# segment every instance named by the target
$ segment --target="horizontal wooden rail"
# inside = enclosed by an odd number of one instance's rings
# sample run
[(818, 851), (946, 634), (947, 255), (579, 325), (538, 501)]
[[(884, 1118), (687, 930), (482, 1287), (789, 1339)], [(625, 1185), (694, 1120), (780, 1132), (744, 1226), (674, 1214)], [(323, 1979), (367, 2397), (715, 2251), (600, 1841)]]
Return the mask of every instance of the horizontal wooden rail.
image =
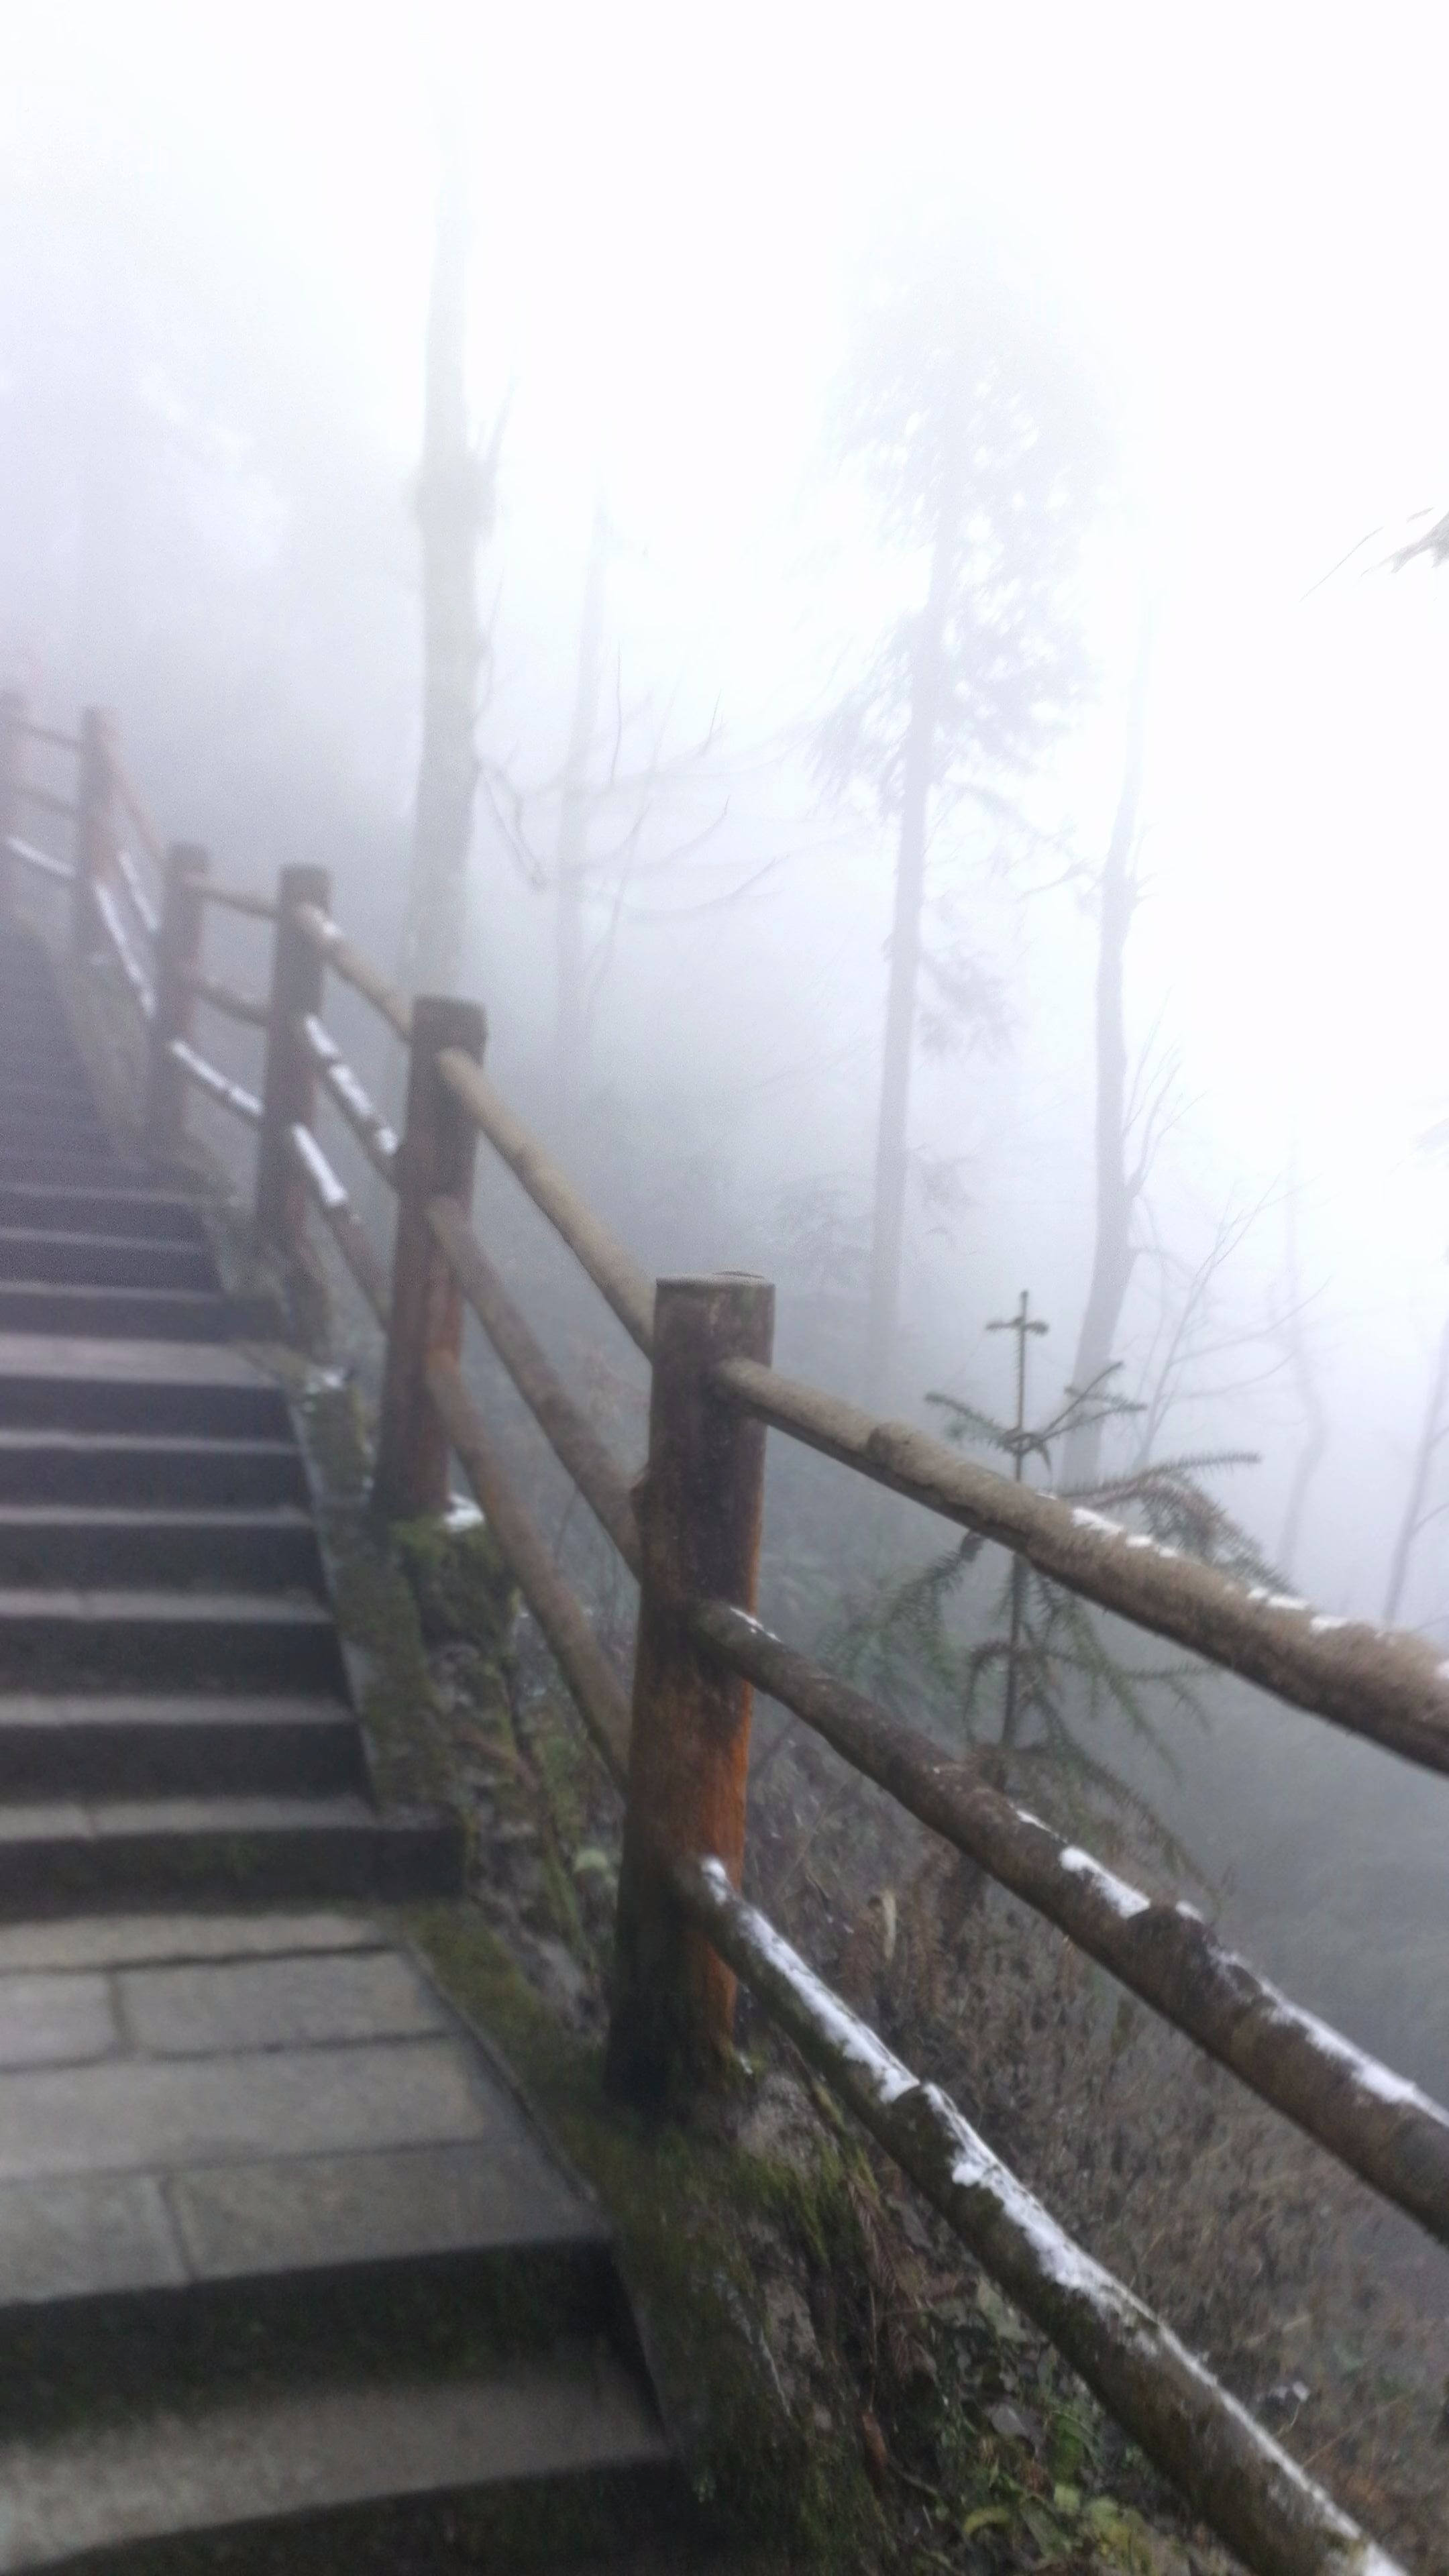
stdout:
[(312, 1201), (332, 1235), (348, 1269), (379, 1324), (386, 1330), (391, 1311), (387, 1266), (372, 1243), (355, 1212), (345, 1188), (309, 1130), (299, 1123), (288, 1129), (288, 1141)]
[(1092, 1511), (1007, 1479), (905, 1423), (878, 1420), (845, 1402), (753, 1362), (729, 1361), (716, 1371), (716, 1389), (750, 1415), (939, 1514), (1024, 1556), (1038, 1571), (1087, 1600), (1427, 1769), (1449, 1774), (1449, 1660), (1411, 1633), (1314, 1613), (1302, 1599), (1240, 1584), (1217, 1570)]
[(412, 1002), (380, 973), (324, 912), (314, 905), (302, 905), (297, 908), (296, 919), (305, 936), (323, 957), (332, 971), (373, 1005), (405, 1043), (411, 1038)]
[(18, 720), (18, 729), (29, 739), (72, 754), (78, 753), (81, 747), (78, 736), (23, 717)]
[(643, 1354), (653, 1353), (654, 1284), (608, 1228), (594, 1214), (562, 1170), (509, 1109), (476, 1065), (458, 1050), (445, 1050), (439, 1057), (439, 1072), (537, 1207), (568, 1246)]
[(1223, 1943), (1191, 1907), (1154, 1902), (881, 1708), (727, 1604), (695, 1603), (689, 1613), (694, 1636), (729, 1667), (796, 1713), (845, 1759), (1057, 1927), (1164, 2017), (1441, 2241), (1449, 2244), (1449, 2113), (1280, 1993)]
[(247, 917), (273, 921), (277, 914), (277, 905), (273, 898), (241, 888), (226, 886), (209, 880), (201, 882), (199, 891), (203, 901)]
[(383, 1179), (393, 1185), (399, 1142), (396, 1132), (379, 1111), (317, 1016), (305, 1013), (298, 1016), (296, 1029), (331, 1099), (353, 1133), (370, 1163)]
[(69, 886), (74, 884), (75, 871), (72, 865), (56, 858), (16, 835), (6, 836), (4, 848), (7, 855), (33, 872), (57, 883)]
[(16, 784), (14, 792), (17, 798), (61, 819), (74, 820), (79, 810), (74, 798), (66, 798), (44, 788), (26, 781), (22, 778)]
[(589, 1734), (614, 1780), (622, 1785), (628, 1770), (629, 1702), (598, 1643), (589, 1620), (557, 1570), (546, 1543), (503, 1475), (482, 1417), (453, 1359), (434, 1353), (426, 1371), (428, 1389), (498, 1546), (565, 1680)]
[(248, 997), (200, 973), (184, 972), (181, 979), (185, 991), (198, 1001), (236, 1022), (263, 1029), (269, 1026), (270, 1010), (266, 999)]
[(144, 1020), (149, 1023), (155, 1014), (155, 996), (150, 981), (132, 948), (114, 891), (104, 882), (93, 885), (93, 898), (95, 913), (121, 971), (131, 996)]
[(261, 1126), (262, 1104), (256, 1096), (230, 1080), (182, 1039), (173, 1039), (169, 1048), (169, 1055), (190, 1081), (220, 1105), (250, 1125)]
[(117, 876), (140, 926), (153, 946), (160, 934), (160, 915), (145, 885), (135, 858), (124, 846), (117, 846), (113, 854)]
[(456, 1280), (516, 1388), (536, 1418), (564, 1468), (635, 1577), (640, 1571), (639, 1535), (627, 1479), (578, 1406), (573, 1402), (455, 1202), (444, 1198), (429, 1205), (429, 1222)]
[(1046, 2333), (1132, 2438), (1258, 2576), (1403, 2576), (1399, 2570), (1265, 2432), (1149, 2308), (1076, 2243), (988, 2147), (938, 2086), (921, 2083), (813, 1972), (764, 1917), (735, 1893), (720, 1862), (707, 1858), (680, 1862), (671, 1875), (682, 1908), (1016, 2304)]

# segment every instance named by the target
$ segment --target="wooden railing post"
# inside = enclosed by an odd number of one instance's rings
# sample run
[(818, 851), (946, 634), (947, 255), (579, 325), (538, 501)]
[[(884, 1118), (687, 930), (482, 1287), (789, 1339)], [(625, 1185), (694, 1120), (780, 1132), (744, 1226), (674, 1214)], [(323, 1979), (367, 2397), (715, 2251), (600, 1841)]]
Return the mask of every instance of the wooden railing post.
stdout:
[(373, 1501), (390, 1518), (413, 1518), (442, 1511), (448, 1502), (449, 1438), (425, 1383), (428, 1358), (437, 1351), (456, 1359), (462, 1349), (463, 1303), (459, 1286), (427, 1219), (431, 1201), (448, 1196), (467, 1217), (471, 1204), (477, 1132), (472, 1120), (438, 1074), (438, 1057), (446, 1049), (457, 1049), (481, 1062), (487, 1029), (480, 1005), (451, 997), (422, 996), (414, 1000), (404, 1130), (394, 1168), (398, 1195), (388, 1328)]
[(73, 952), (88, 956), (100, 943), (102, 933), (95, 895), (109, 870), (114, 832), (113, 719), (102, 709), (90, 707), (81, 711), (71, 937)]
[(331, 872), (313, 865), (290, 865), (279, 873), (256, 1186), (255, 1221), (260, 1241), (290, 1256), (299, 1250), (306, 1226), (306, 1189), (287, 1138), (292, 1124), (313, 1125), (315, 1106), (314, 1060), (297, 1027), (299, 1018), (320, 1012), (325, 969), (323, 959), (296, 923), (297, 907), (311, 904), (325, 913), (330, 910)]
[(9, 918), (14, 908), (13, 867), (2, 845), (17, 830), (24, 744), (25, 697), (17, 687), (0, 691), (0, 913)]
[(696, 2089), (717, 2079), (731, 2044), (736, 1981), (702, 1934), (683, 1918), (667, 1876), (681, 1858), (718, 1857), (737, 1885), (743, 1860), (751, 1688), (701, 1651), (690, 1633), (684, 1610), (693, 1597), (717, 1598), (754, 1611), (763, 1505), (765, 1439), (761, 1429), (710, 1391), (710, 1372), (727, 1358), (771, 1359), (775, 1291), (765, 1280), (728, 1275), (660, 1280), (656, 1291), (648, 1463), (636, 1495), (642, 1562), (626, 1816), (616, 1929), (613, 2005), (605, 2072), (610, 2093), (649, 2113), (683, 2110)]
[(186, 1078), (170, 1052), (172, 1040), (191, 1040), (195, 1005), (188, 980), (199, 964), (203, 924), (201, 885), (209, 867), (208, 851), (196, 844), (172, 843), (166, 851), (160, 928), (155, 957), (155, 1010), (151, 1028), (145, 1124), (148, 1149), (159, 1159), (174, 1158), (185, 1139)]

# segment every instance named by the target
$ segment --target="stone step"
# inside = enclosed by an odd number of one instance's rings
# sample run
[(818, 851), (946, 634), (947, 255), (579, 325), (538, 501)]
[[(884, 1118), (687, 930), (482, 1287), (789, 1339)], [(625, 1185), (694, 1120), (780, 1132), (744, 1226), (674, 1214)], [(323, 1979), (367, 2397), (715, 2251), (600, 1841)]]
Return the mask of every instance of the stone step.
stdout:
[(13, 1028), (9, 1011), (4, 1016), (5, 1039), (0, 1046), (0, 1093), (27, 1096), (41, 1102), (61, 1095), (81, 1098), (88, 1107), (94, 1107), (94, 1092), (84, 1064), (76, 1050), (65, 1045), (47, 1048), (37, 1041), (27, 1047), (24, 1031)]
[(0, 1330), (0, 1427), (173, 1436), (213, 1436), (229, 1439), (291, 1439), (291, 1422), (283, 1391), (240, 1354), (217, 1345), (144, 1343), (67, 1333), (25, 1334)]
[(109, 1136), (100, 1121), (94, 1118), (57, 1120), (51, 1117), (42, 1121), (22, 1113), (0, 1113), (0, 1137), (5, 1155), (36, 1156), (49, 1170), (67, 1169), (75, 1159), (94, 1164), (102, 1162), (110, 1152)]
[(186, 1505), (223, 1511), (287, 1504), (307, 1506), (308, 1490), (301, 1456), (293, 1443), (285, 1440), (232, 1441), (92, 1432), (0, 1430), (0, 1503), (12, 1504), (23, 1498), (37, 1506), (69, 1505), (159, 1507)]
[(40, 1110), (51, 1107), (78, 1108), (88, 1114), (95, 1115), (95, 1098), (83, 1067), (76, 1060), (60, 1060), (42, 1071), (32, 1060), (0, 1054), (0, 1107), (3, 1111)]
[(103, 1142), (108, 1131), (88, 1095), (0, 1086), (0, 1130), (9, 1142), (19, 1146), (54, 1143), (60, 1148)]
[(0, 1800), (228, 1795), (310, 1795), (364, 1789), (365, 1767), (358, 1722), (350, 1705), (328, 1697), (118, 1693), (52, 1695), (0, 1694)]
[(0, 1333), (62, 1333), (81, 1336), (110, 1336), (141, 1341), (267, 1341), (279, 1338), (279, 1319), (271, 1299), (163, 1289), (135, 1290), (60, 1285), (44, 1280), (0, 1280)]
[[(343, 1792), (314, 1796), (219, 1796), (16, 1801), (0, 1807), (0, 1917), (16, 1920), (93, 1910), (153, 1909), (158, 1906), (321, 1902), (413, 1902), (457, 1894), (461, 1883), (462, 1839), (456, 1818), (435, 1810), (377, 1810), (361, 1795)], [(0, 2178), (6, 2169), (6, 2148), (0, 2138)], [(4, 2081), (0, 2078), (0, 2126), (4, 2118)], [(408, 2069), (399, 2063), (393, 2073), (405, 2083)]]
[[(629, 2536), (665, 2515), (684, 2515), (669, 2447), (645, 2386), (608, 2348), (581, 2339), (545, 2357), (359, 2385), (340, 2381), (284, 2389), (180, 2414), (173, 2410), (96, 2431), (0, 2446), (6, 2513), (0, 2543), (2, 2576), (74, 2565), (120, 2573), (153, 2543), (175, 2541), (165, 2565), (178, 2576), (210, 2534), (227, 2535), (227, 2567), (262, 2572), (321, 2565), (329, 2531), (347, 2564), (404, 2571), (545, 2566), (561, 2575), (578, 2527), (594, 2533), (611, 2506), (617, 2569), (639, 2566)], [(455, 2549), (460, 2512), (470, 2529), (465, 2556)], [(383, 2536), (376, 2531), (376, 2509), (389, 2508)], [(442, 2515), (417, 2510), (447, 2501)]]
[(341, 1650), (329, 1611), (320, 1601), (215, 1590), (76, 1589), (0, 1586), (0, 1689), (33, 1692), (145, 1688), (158, 1691), (249, 1692), (270, 1689), (346, 1697), (347, 1685)]
[(0, 1227), (36, 1227), (43, 1231), (70, 1230), (93, 1235), (110, 1232), (143, 1236), (149, 1242), (205, 1244), (208, 1238), (197, 1201), (179, 1193), (159, 1191), (153, 1187), (70, 1189), (39, 1183), (0, 1183)]
[(129, 1160), (111, 1150), (57, 1153), (14, 1143), (0, 1132), (0, 1185), (44, 1185), (62, 1188), (133, 1188), (141, 1191), (154, 1184), (154, 1176), (145, 1165)]
[(322, 1595), (325, 1579), (311, 1514), (292, 1504), (249, 1510), (114, 1508), (28, 1503), (0, 1503), (0, 1587), (168, 1585), (210, 1584), (249, 1591), (300, 1589)]
[(145, 1235), (93, 1234), (0, 1225), (0, 1281), (43, 1281), (80, 1285), (176, 1289), (217, 1293), (219, 1285), (215, 1262), (208, 1246), (151, 1240)]

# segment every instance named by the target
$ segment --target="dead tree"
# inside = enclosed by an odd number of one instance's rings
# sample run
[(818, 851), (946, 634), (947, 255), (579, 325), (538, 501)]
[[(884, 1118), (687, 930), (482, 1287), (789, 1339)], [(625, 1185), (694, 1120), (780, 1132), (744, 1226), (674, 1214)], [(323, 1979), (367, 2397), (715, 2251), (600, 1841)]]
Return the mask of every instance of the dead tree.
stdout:
[(1299, 1259), (1296, 1186), (1290, 1185), (1285, 1204), (1286, 1236), (1286, 1305), (1274, 1323), (1274, 1336), (1287, 1361), (1304, 1424), (1304, 1438), (1294, 1463), (1277, 1550), (1277, 1564), (1286, 1578), (1293, 1575), (1309, 1491), (1329, 1444), (1329, 1420), (1320, 1392), (1306, 1325)]
[(574, 702), (560, 791), (556, 862), (556, 1068), (562, 1116), (567, 1126), (576, 1110), (586, 1049), (587, 997), (586, 882), (589, 860), (590, 767), (597, 728), (604, 659), (604, 609), (611, 529), (602, 496), (595, 503), (586, 573)]
[[(728, 792), (715, 808), (711, 758), (721, 733), (717, 710), (702, 735), (674, 751), (669, 746), (671, 708), (658, 712), (650, 696), (626, 706), (621, 651), (613, 653), (612, 710), (604, 718), (606, 577), (615, 535), (604, 500), (596, 504), (586, 573), (576, 681), (564, 762), (559, 771), (535, 784), (522, 784), (509, 757), (489, 758), (482, 766), (483, 787), (496, 824), (531, 886), (555, 898), (555, 1073), (559, 1114), (565, 1128), (575, 1117), (584, 1092), (593, 1013), (626, 919), (663, 918), (732, 903), (769, 870), (724, 867), (732, 881), (725, 891), (684, 907), (666, 906), (653, 913), (638, 900), (643, 886), (678, 874), (723, 826), (728, 812)], [(711, 806), (697, 828), (651, 849), (652, 827), (708, 788)], [(556, 809), (551, 850), (546, 819)]]
[[(1129, 1166), (1131, 1113), (1125, 1014), (1125, 956), (1138, 894), (1136, 863), (1152, 641), (1150, 625), (1144, 627), (1129, 705), (1123, 777), (1112, 833), (1098, 885), (1098, 945), (1096, 983), (1095, 1227), (1092, 1270), (1070, 1381), (1080, 1389), (1096, 1383), (1111, 1363), (1135, 1258), (1131, 1224), (1156, 1141), (1149, 1117), (1136, 1155)], [(1103, 1416), (1089, 1411), (1067, 1441), (1063, 1474), (1071, 1485), (1091, 1483), (1099, 1469)]]
[(1449, 1433), (1449, 1421), (1446, 1417), (1446, 1398), (1449, 1394), (1449, 1319), (1440, 1334), (1429, 1394), (1414, 1453), (1405, 1505), (1393, 1549), (1383, 1611), (1384, 1624), (1393, 1625), (1398, 1619), (1415, 1542), (1437, 1512), (1426, 1507), (1435, 1456)]
[(487, 449), (480, 452), (470, 429), (467, 387), (467, 304), (472, 228), (462, 119), (450, 112), (443, 118), (435, 250), (427, 321), (423, 455), (415, 494), (422, 549), (423, 651), (423, 727), (401, 957), (402, 982), (411, 990), (451, 991), (462, 965), (474, 807), (479, 770), (475, 731), (488, 660), (488, 643), (478, 604), (476, 559), (494, 524), (501, 411)]

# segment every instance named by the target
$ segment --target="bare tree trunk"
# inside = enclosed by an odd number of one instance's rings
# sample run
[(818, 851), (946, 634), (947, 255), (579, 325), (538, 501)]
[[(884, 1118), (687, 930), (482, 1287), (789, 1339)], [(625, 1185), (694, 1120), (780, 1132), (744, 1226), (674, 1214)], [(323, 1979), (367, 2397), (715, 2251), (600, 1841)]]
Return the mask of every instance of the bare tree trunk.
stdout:
[(459, 121), (449, 116), (443, 128), (435, 253), (427, 321), (424, 440), (416, 503), (422, 543), (424, 670), (423, 734), (402, 950), (402, 980), (415, 991), (451, 991), (460, 969), (466, 920), (468, 867), (478, 769), (475, 723), (487, 648), (478, 609), (476, 565), (479, 547), (492, 525), (497, 438), (486, 457), (478, 456), (470, 436), (466, 387), (468, 278), (471, 228), (464, 139)]
[(1424, 1506), (1434, 1454), (1449, 1428), (1444, 1419), (1445, 1396), (1449, 1388), (1449, 1319), (1441, 1334), (1429, 1398), (1421, 1424), (1404, 1511), (1393, 1552), (1383, 1614), (1384, 1624), (1393, 1624), (1398, 1617), (1414, 1542), (1425, 1522)]
[(88, 697), (108, 703), (133, 650), (136, 531), (132, 523), (136, 494), (136, 417), (132, 279), (120, 249), (102, 240), (96, 251), (90, 338), (90, 378), (83, 420), (77, 519), (77, 641), (82, 685)]
[(560, 1110), (566, 1127), (577, 1112), (587, 1051), (587, 1015), (585, 937), (585, 896), (588, 859), (589, 765), (596, 730), (603, 664), (604, 600), (609, 548), (609, 517), (601, 495), (595, 503), (585, 584), (575, 696), (563, 776), (556, 861), (556, 1073)]
[(1328, 1422), (1305, 1354), (1300, 1362), (1295, 1353), (1294, 1370), (1308, 1422), (1307, 1436), (1295, 1463), (1278, 1546), (1277, 1565), (1286, 1579), (1293, 1576), (1308, 1493), (1328, 1445)]
[(912, 659), (911, 690), (896, 871), (876, 1151), (866, 1356), (866, 1398), (878, 1405), (887, 1394), (897, 1330), (908, 1170), (908, 1109), (916, 1017), (929, 808), (938, 717), (944, 628), (952, 581), (956, 533), (955, 502), (947, 496), (938, 515), (928, 591)]
[[(1129, 1174), (1127, 1159), (1128, 1075), (1125, 1023), (1125, 954), (1136, 902), (1134, 859), (1142, 783), (1151, 652), (1151, 629), (1144, 629), (1129, 707), (1123, 777), (1113, 828), (1101, 875), (1096, 992), (1095, 1235), (1092, 1271), (1070, 1381), (1081, 1391), (1109, 1366), (1134, 1261), (1130, 1221), (1142, 1177)], [(1063, 1482), (1069, 1487), (1091, 1485), (1099, 1471), (1102, 1423), (1090, 1418), (1068, 1435), (1063, 1452)]]
[(1289, 1191), (1286, 1210), (1288, 1311), (1283, 1326), (1283, 1339), (1305, 1421), (1306, 1435), (1294, 1466), (1277, 1551), (1277, 1564), (1285, 1579), (1293, 1575), (1308, 1493), (1328, 1445), (1329, 1425), (1315, 1375), (1309, 1345), (1303, 1329), (1301, 1277), (1298, 1255), (1296, 1178)]

